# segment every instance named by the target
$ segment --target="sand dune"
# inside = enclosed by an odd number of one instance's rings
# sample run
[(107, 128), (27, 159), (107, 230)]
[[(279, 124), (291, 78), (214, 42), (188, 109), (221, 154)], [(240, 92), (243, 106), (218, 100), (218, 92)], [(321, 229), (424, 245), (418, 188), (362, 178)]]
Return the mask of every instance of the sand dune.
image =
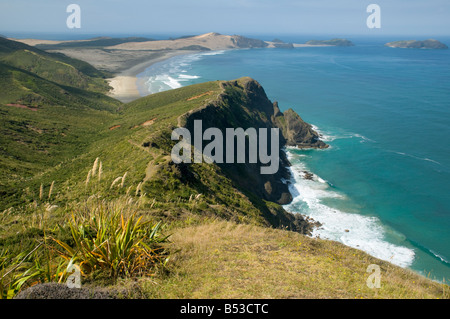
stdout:
[[(117, 45), (100, 48), (63, 48), (50, 51), (62, 53), (73, 58), (85, 61), (91, 64), (96, 68), (114, 73), (115, 77), (108, 79), (109, 83), (112, 88), (109, 95), (124, 102), (128, 102), (140, 97), (136, 82), (137, 82), (136, 75), (140, 73), (153, 64), (177, 55), (191, 54), (203, 51), (235, 49), (245, 47), (262, 47), (266, 46), (265, 42), (238, 36), (221, 35), (217, 33), (208, 33), (201, 35), (187, 38), (183, 38), (172, 40), (165, 40), (138, 42), (129, 42)], [(27, 39), (22, 42), (37, 44), (43, 44), (42, 40), (38, 40), (34, 41)]]
[(130, 42), (108, 47), (105, 49), (118, 50), (178, 50), (195, 46), (201, 47), (207, 50), (219, 50), (236, 48), (240, 48), (233, 40), (236, 36), (222, 35), (215, 33), (209, 33), (198, 36), (173, 40), (145, 41), (147, 42)]

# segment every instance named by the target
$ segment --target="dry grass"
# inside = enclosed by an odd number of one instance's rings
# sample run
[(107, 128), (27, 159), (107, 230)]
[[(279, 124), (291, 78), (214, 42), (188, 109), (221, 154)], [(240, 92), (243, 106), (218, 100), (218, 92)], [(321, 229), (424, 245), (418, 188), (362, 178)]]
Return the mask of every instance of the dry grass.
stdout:
[[(173, 258), (174, 271), (168, 277), (145, 282), (144, 289), (150, 298), (323, 298), (449, 298), (448, 287), (429, 280), (411, 272), (374, 258), (360, 251), (345, 246), (335, 242), (309, 238), (296, 233), (247, 225), (238, 225), (230, 222), (217, 221), (199, 225), (176, 229), (172, 235), (173, 248), (178, 251)], [(381, 268), (381, 289), (369, 289), (366, 283), (369, 274), (365, 271), (370, 264), (378, 264)]]

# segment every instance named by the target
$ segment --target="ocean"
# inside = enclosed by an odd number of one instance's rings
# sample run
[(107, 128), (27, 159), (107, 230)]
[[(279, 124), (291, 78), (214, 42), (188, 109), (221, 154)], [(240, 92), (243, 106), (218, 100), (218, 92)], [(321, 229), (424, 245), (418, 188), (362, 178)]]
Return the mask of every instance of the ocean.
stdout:
[[(281, 49), (252, 49), (209, 52), (176, 57), (153, 65), (138, 76), (143, 84), (139, 89), (142, 96), (195, 83), (217, 80), (229, 80), (248, 75), (262, 84), (270, 100), (279, 102), (281, 112), (291, 107), (307, 122), (312, 124), (331, 147), (325, 150), (309, 150), (287, 149), (293, 177), (291, 187), (295, 200), (284, 209), (307, 215), (323, 224), (313, 235), (341, 242), (349, 246), (363, 250), (376, 257), (410, 269), (436, 280), (450, 279), (450, 50), (393, 49), (382, 45), (395, 39), (351, 39), (357, 45), (353, 47), (328, 47)], [(305, 38), (290, 36), (284, 41), (304, 43)], [(303, 178), (305, 171), (314, 174), (313, 180)], [(449, 45), (450, 39), (438, 39)]]

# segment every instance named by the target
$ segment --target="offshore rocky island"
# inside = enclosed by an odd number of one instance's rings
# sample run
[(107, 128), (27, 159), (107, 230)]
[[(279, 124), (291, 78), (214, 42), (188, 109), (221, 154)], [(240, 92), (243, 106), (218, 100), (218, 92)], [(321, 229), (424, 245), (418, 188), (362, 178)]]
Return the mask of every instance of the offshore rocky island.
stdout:
[(393, 48), (399, 48), (420, 49), (448, 49), (447, 45), (437, 40), (433, 39), (429, 39), (427, 40), (406, 40), (390, 42), (386, 44), (385, 45), (385, 46)]

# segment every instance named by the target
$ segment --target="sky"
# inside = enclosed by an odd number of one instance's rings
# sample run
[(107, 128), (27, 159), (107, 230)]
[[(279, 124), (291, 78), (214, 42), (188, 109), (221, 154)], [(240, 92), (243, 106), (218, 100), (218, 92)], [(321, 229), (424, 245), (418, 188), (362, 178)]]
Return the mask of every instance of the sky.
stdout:
[[(190, 35), (211, 32), (248, 35), (267, 34), (312, 34), (335, 35), (412, 35), (441, 36), (450, 35), (450, 0), (280, 0), (100, 0), (0, 0), (0, 33), (9, 36), (18, 33), (56, 33), (71, 36), (79, 34), (93, 34), (102, 35), (120, 34), (129, 35), (162, 34)], [(81, 9), (81, 28), (69, 29), (66, 24), (67, 17), (71, 14), (65, 11), (69, 4), (78, 4)], [(381, 10), (381, 28), (368, 29), (366, 22), (370, 14), (366, 12), (368, 4), (378, 4)]]

